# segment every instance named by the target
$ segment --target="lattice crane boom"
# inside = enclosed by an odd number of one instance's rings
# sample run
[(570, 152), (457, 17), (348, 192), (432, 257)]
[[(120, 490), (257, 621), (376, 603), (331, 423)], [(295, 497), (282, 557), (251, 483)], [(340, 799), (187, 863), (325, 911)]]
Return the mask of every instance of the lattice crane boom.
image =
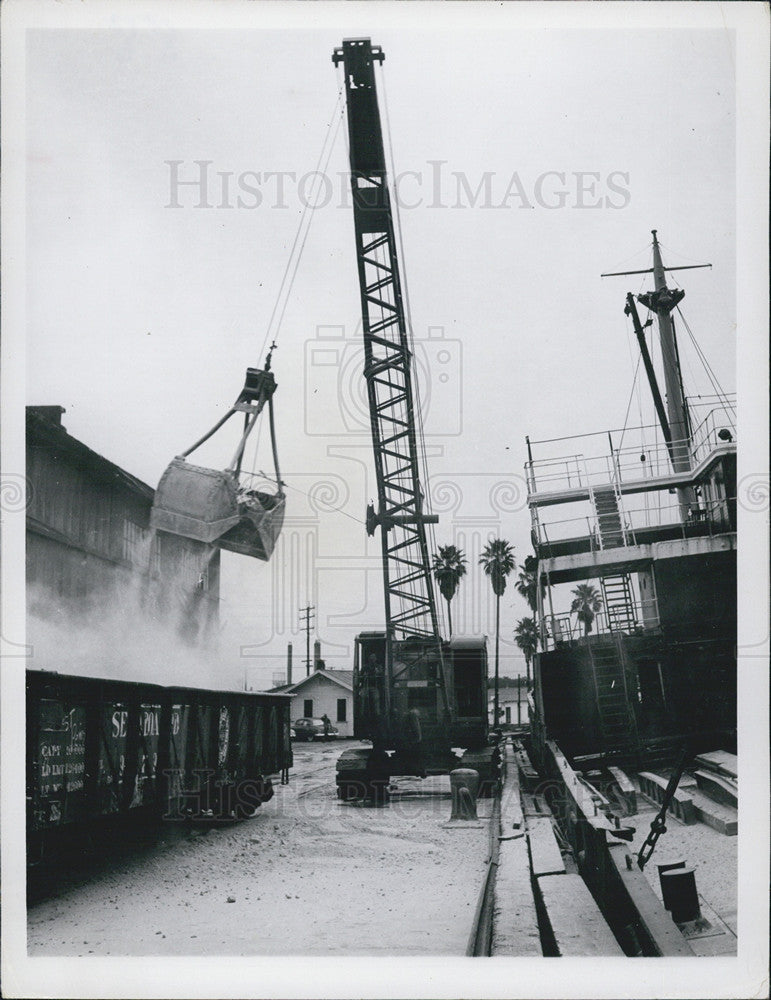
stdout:
[(412, 354), (409, 343), (377, 96), (374, 65), (384, 59), (383, 51), (366, 39), (349, 39), (333, 53), (333, 62), (343, 65), (347, 103), (352, 198), (365, 353), (365, 369), (377, 484), (377, 511), (370, 507), (366, 523), (371, 535), (378, 524), (381, 530), (387, 631), (390, 640), (414, 637), (435, 641), (441, 663), (441, 644), (425, 527), (439, 519), (424, 512), (424, 496), (420, 482), (415, 400), (412, 378)]

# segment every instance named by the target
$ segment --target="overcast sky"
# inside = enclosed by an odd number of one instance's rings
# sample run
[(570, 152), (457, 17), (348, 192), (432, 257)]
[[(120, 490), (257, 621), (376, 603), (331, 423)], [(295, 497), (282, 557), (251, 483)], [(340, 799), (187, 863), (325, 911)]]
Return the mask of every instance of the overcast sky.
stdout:
[[(464, 546), (471, 566), (452, 615), (457, 629), (493, 634), (493, 606), (474, 561), (488, 536), (507, 537), (521, 562), (529, 550), (529, 518), (522, 493), (526, 433), (536, 439), (623, 426), (637, 358), (623, 309), (625, 293), (649, 287), (649, 278), (600, 280), (601, 271), (649, 267), (651, 229), (658, 228), (666, 264), (711, 262), (712, 268), (673, 275), (687, 290), (682, 310), (726, 391), (736, 387), (737, 342), (742, 430), (740, 449), (739, 698), (742, 739), (750, 746), (767, 738), (767, 329), (768, 7), (760, 4), (368, 3), (6, 2), (2, 5), (3, 175), (3, 382), (2, 639), (3, 750), (3, 815), (12, 816), (23, 798), (23, 667), (36, 661), (23, 655), (24, 508), (5, 495), (23, 465), (22, 385), (29, 404), (63, 404), (70, 433), (154, 486), (172, 457), (195, 441), (235, 399), (247, 366), (258, 365), (308, 190), (299, 181), (315, 169), (333, 118), (340, 80), (329, 58), (344, 37), (368, 36), (384, 48), (386, 85), (417, 358), (423, 366), (430, 492), (441, 518), (436, 540)], [(223, 555), (222, 656), (211, 663), (213, 685), (231, 686), (269, 684), (294, 640), (298, 676), (303, 643), (297, 627), (299, 605), (314, 602), (328, 665), (349, 668), (354, 633), (383, 624), (378, 540), (367, 541), (361, 520), (375, 489), (357, 368), (359, 310), (351, 209), (340, 204), (347, 165), (343, 126), (326, 167), (327, 177), (285, 311), (274, 362), (279, 446), (290, 505), (281, 544), (271, 564)], [(445, 959), (427, 964), (363, 965), (378, 990), (409, 995), (416, 981), (429, 982), (435, 996), (456, 996), (461, 977), (470, 996), (597, 990), (596, 968), (561, 964), (552, 984), (538, 962), (504, 976), (497, 964), (464, 971)], [(97, 964), (25, 968), (24, 886), (6, 893), (6, 980), (34, 977), (36, 986), (16, 993), (102, 995), (105, 971)], [(219, 996), (240, 975), (236, 992), (288, 995), (294, 974), (281, 959), (197, 963), (195, 989)], [(121, 987), (130, 995), (192, 989), (183, 968), (145, 961), (120, 964)], [(744, 763), (747, 820), (755, 843), (767, 840), (767, 815), (752, 811), (768, 785), (763, 760), (749, 753)], [(705, 967), (703, 995), (752, 994), (746, 962)], [(527, 608), (510, 586), (502, 606), (503, 674), (525, 668), (509, 637)], [(330, 967), (291, 967), (330, 995), (356, 991), (358, 967), (342, 966), (339, 986)], [(620, 969), (616, 995), (655, 995), (661, 969), (642, 966), (633, 981)], [(680, 326), (686, 391), (712, 391)], [(196, 177), (196, 160), (208, 162), (207, 209), (191, 186), (172, 191), (170, 160), (183, 181)], [(654, 419), (645, 391), (631, 396), (629, 424)], [(225, 434), (200, 459), (222, 468), (234, 442)], [(763, 932), (765, 912), (743, 897), (742, 926)], [(666, 972), (673, 991), (693, 992), (695, 970)], [(757, 871), (757, 859), (742, 850), (740, 879)], [(24, 871), (20, 841), (7, 872)], [(263, 434), (254, 466), (270, 465)], [(602, 971), (602, 989), (611, 995), (614, 973)]]
[[(27, 401), (64, 405), (67, 431), (154, 487), (170, 459), (204, 433), (235, 399), (247, 366), (260, 366), (268, 326), (325, 138), (336, 127), (335, 106), (340, 81), (330, 56), (344, 36), (367, 35), (387, 53), (378, 84), (387, 96), (412, 323), (421, 365), (431, 491), (441, 518), (435, 540), (463, 546), (471, 563), (453, 612), (456, 631), (493, 633), (493, 604), (475, 561), (488, 537), (506, 537), (522, 562), (529, 551), (529, 522), (522, 482), (526, 434), (537, 439), (623, 426), (638, 357), (623, 309), (626, 292), (651, 287), (650, 277), (599, 279), (602, 271), (650, 267), (650, 230), (657, 227), (667, 265), (711, 262), (712, 269), (673, 275), (687, 290), (682, 310), (725, 390), (735, 389), (735, 60), (733, 31), (717, 29), (563, 29), (546, 7), (533, 19), (497, 21), (486, 7), (474, 31), (378, 28), (378, 16), (330, 30), (231, 30), (224, 14), (217, 30), (47, 30), (29, 32), (27, 52)], [(295, 678), (305, 651), (297, 610), (314, 603), (327, 666), (350, 668), (352, 635), (383, 624), (379, 542), (364, 535), (363, 510), (376, 491), (357, 354), (360, 317), (343, 122), (336, 136), (280, 330), (274, 361), (278, 444), (289, 501), (283, 540), (271, 564), (224, 553), (221, 612), (225, 683), (266, 685), (283, 666), (287, 641), (295, 643)], [(528, 609), (510, 585), (502, 607), (503, 674), (525, 670), (510, 631)], [(687, 394), (712, 392), (688, 339), (680, 332)], [(223, 468), (232, 454), (227, 432), (196, 457)], [(653, 421), (647, 391), (633, 397), (628, 423)], [(264, 434), (253, 465), (270, 470)]]

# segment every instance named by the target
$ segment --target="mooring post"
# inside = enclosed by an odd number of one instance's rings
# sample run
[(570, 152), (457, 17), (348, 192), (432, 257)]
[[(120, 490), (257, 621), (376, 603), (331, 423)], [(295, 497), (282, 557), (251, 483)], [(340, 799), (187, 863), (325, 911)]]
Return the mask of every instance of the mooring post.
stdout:
[(451, 820), (477, 820), (476, 802), (479, 786), (479, 773), (475, 770), (468, 768), (459, 768), (450, 772), (450, 776), (452, 803)]

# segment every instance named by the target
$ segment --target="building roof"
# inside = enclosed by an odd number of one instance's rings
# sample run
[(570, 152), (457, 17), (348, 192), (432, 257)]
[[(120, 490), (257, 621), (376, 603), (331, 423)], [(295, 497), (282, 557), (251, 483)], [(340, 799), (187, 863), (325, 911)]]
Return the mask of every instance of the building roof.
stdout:
[(353, 691), (353, 671), (345, 670), (336, 670), (325, 669), (321, 670), (316, 670), (310, 675), (292, 684), (286, 684), (268, 689), (271, 693), (293, 693), (315, 678), (320, 677), (328, 679), (350, 691)]
[(65, 410), (59, 406), (26, 406), (26, 423), (28, 443), (46, 445), (72, 456), (73, 460), (87, 467), (93, 474), (109, 482), (116, 482), (151, 503), (154, 497), (153, 488), (97, 453), (69, 434), (61, 423), (61, 417)]

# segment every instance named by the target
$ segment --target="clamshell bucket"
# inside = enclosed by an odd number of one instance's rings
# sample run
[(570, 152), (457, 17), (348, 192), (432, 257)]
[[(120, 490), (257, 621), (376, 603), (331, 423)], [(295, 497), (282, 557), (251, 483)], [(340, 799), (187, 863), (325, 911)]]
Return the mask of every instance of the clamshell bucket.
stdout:
[(211, 544), (239, 523), (240, 517), (239, 512), (237, 480), (232, 472), (209, 469), (190, 464), (180, 457), (176, 457), (163, 474), (158, 486), (150, 520), (151, 527)]
[(219, 538), (218, 544), (220, 548), (265, 560), (269, 559), (273, 552), (283, 524), (285, 508), (285, 497), (281, 495), (271, 495), (260, 491), (252, 490), (243, 493), (239, 508), (239, 522)]
[[(158, 485), (150, 520), (151, 527), (267, 561), (272, 554), (283, 524), (285, 503), (278, 465), (273, 416), (272, 396), (277, 384), (270, 372), (270, 355), (265, 370), (248, 369), (244, 388), (232, 408), (209, 432), (187, 451), (173, 460), (165, 471)], [(278, 492), (274, 494), (242, 486), (241, 462), (247, 438), (266, 402), (269, 409), (271, 439)], [(237, 411), (245, 414), (244, 430), (231, 465), (225, 471), (197, 466), (186, 461), (186, 457), (207, 440)]]

